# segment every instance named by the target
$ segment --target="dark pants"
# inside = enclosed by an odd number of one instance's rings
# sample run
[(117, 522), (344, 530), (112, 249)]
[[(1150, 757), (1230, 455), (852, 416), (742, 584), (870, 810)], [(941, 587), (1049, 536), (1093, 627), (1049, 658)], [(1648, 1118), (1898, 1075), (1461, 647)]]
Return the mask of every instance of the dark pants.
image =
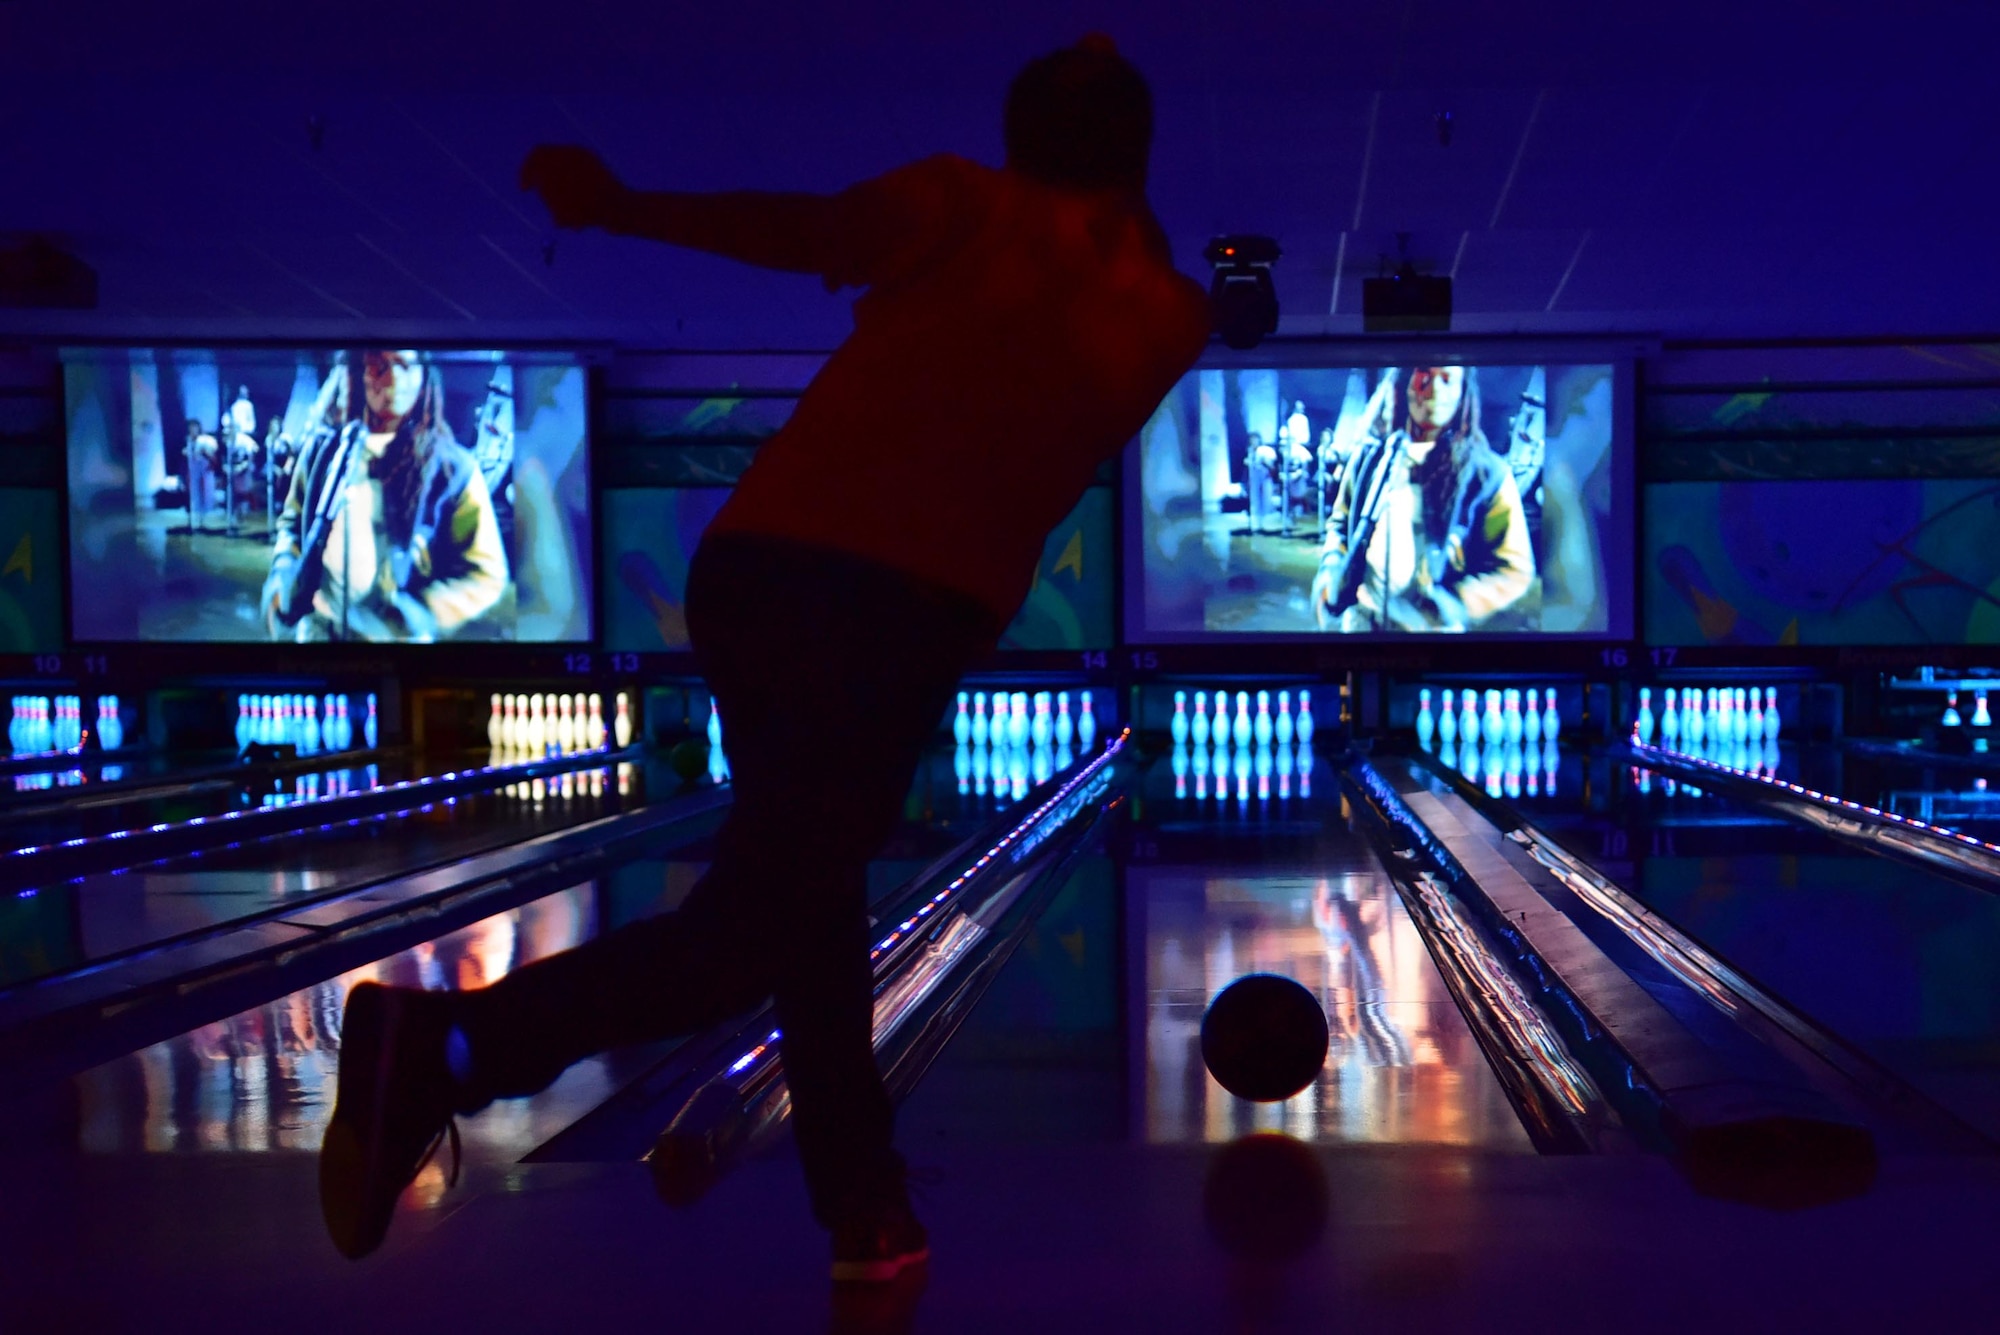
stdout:
[(995, 643), (995, 618), (973, 600), (861, 560), (769, 539), (721, 534), (701, 544), (689, 573), (688, 620), (698, 662), (720, 707), (735, 796), (712, 865), (677, 913), (633, 923), (563, 954), (525, 967), (462, 1002), (478, 1091), (484, 1097), (520, 1096), (544, 1088), (573, 1061), (612, 1047), (686, 1034), (775, 999), (795, 1130), (815, 1213), (824, 1225), (892, 1200), (901, 1190), (901, 1163), (892, 1146), (892, 1113), (873, 1056), (866, 868), (897, 825), (916, 768), (968, 663)]

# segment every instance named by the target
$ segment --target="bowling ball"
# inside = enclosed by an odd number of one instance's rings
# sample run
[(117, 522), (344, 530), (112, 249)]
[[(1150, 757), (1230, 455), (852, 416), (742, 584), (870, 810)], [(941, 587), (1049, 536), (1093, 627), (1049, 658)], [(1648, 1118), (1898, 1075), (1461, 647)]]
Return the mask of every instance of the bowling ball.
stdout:
[(704, 741), (691, 738), (679, 743), (668, 752), (668, 763), (675, 774), (685, 781), (692, 781), (707, 773), (708, 747)]
[(1292, 979), (1272, 974), (1254, 974), (1236, 980), (1215, 998), (1204, 1017), (1201, 1030), (1201, 1051), (1208, 1070), (1228, 1092), (1252, 1101), (1271, 1102), (1290, 1098), (1311, 1083), (1324, 1065), (1329, 1045), (1328, 1023), (1322, 1008), (1311, 992)]

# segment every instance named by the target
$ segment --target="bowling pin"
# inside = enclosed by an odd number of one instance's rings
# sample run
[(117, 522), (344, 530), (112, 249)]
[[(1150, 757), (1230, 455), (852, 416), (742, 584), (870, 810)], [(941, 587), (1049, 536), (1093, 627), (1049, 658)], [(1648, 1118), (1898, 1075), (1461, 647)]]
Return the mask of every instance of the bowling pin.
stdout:
[(1058, 751), (1058, 763), (1060, 768), (1067, 768), (1069, 762), (1061, 758), (1071, 747), (1075, 734), (1075, 721), (1070, 709), (1070, 692), (1064, 691), (1057, 694), (1054, 736)]
[(309, 754), (316, 754), (319, 750), (320, 730), (317, 715), (317, 699), (309, 695), (303, 698), (303, 715), (300, 732), (302, 750)]
[[(1309, 799), (1311, 795), (1311, 776), (1314, 764), (1314, 757), (1307, 739), (1302, 738), (1297, 750), (1295, 768), (1298, 776), (1300, 797)], [(1302, 703), (1301, 715), (1302, 719), (1309, 711), (1306, 705)], [(1302, 701), (1306, 696), (1302, 691)]]
[(1206, 691), (1197, 691), (1194, 696), (1194, 711), (1190, 722), (1189, 735), (1192, 745), (1197, 749), (1204, 749), (1209, 745), (1211, 737), (1210, 725), (1206, 710), (1207, 696)]
[(1781, 721), (1779, 712), (1776, 686), (1766, 688), (1765, 725), (1765, 734), (1767, 739), (1775, 741), (1781, 736)]
[[(1309, 690), (1301, 690), (1299, 694), (1299, 705), (1298, 716), (1295, 723), (1295, 734), (1298, 744), (1302, 751), (1309, 751), (1315, 729), (1315, 724), (1311, 710), (1311, 694)], [(1309, 794), (1302, 786), (1302, 796)]]
[(1032, 745), (1039, 750), (1048, 748), (1053, 740), (1053, 720), (1051, 712), (1051, 697), (1049, 692), (1036, 692), (1033, 698), (1033, 714), (1030, 731)]
[(575, 749), (576, 736), (573, 697), (567, 693), (557, 696), (555, 739), (558, 752), (567, 753)]
[(1509, 746), (1518, 746), (1524, 734), (1525, 728), (1520, 711), (1520, 693), (1518, 689), (1509, 688), (1504, 693), (1504, 713), (1505, 739)]
[(709, 730), (711, 742), (707, 758), (707, 771), (712, 783), (720, 784), (728, 780), (730, 772), (725, 753), (721, 744), (721, 734), (719, 716), (711, 699)]
[(1675, 688), (1665, 688), (1664, 693), (1664, 710), (1660, 719), (1660, 733), (1663, 745), (1671, 749), (1677, 747), (1680, 734), (1680, 717), (1677, 709), (1676, 692)]
[(1557, 778), (1560, 766), (1560, 754), (1553, 738), (1545, 744), (1542, 754), (1542, 761), (1545, 773), (1544, 786), (1544, 795), (1550, 798), (1557, 796)]
[(634, 722), (631, 706), (631, 698), (628, 692), (619, 692), (616, 697), (613, 727), (613, 738), (621, 751), (630, 747), (634, 734)]
[(1415, 722), (1416, 732), (1420, 747), (1424, 751), (1430, 751), (1436, 727), (1431, 708), (1431, 691), (1427, 688), (1419, 688), (1419, 706)]
[(1502, 697), (1499, 689), (1487, 689), (1484, 694), (1485, 712), (1481, 724), (1481, 736), (1486, 742), (1497, 745), (1503, 742), (1506, 736), (1506, 727), (1502, 709)]
[(1698, 752), (1705, 734), (1705, 721), (1701, 707), (1701, 697), (1699, 691), (1690, 688), (1682, 693), (1683, 710), (1681, 728), (1690, 750)]
[(1750, 733), (1751, 723), (1746, 712), (1746, 688), (1736, 687), (1733, 691), (1733, 738), (1740, 742), (1746, 740)]
[(1557, 700), (1555, 688), (1547, 688), (1545, 695), (1545, 710), (1543, 720), (1543, 734), (1546, 745), (1553, 746), (1558, 738), (1560, 727), (1560, 722), (1557, 711)]
[(1216, 691), (1214, 699), (1214, 718), (1212, 730), (1212, 741), (1218, 749), (1226, 748), (1232, 740), (1232, 727), (1228, 693), (1224, 691)]
[(986, 743), (976, 742), (972, 748), (970, 759), (970, 769), (974, 795), (982, 798), (986, 795), (990, 764), (990, 756)]
[(1532, 749), (1540, 745), (1542, 733), (1542, 726), (1536, 690), (1530, 688), (1525, 693), (1525, 706), (1522, 721), (1524, 743)]
[(1277, 697), (1277, 712), (1274, 722), (1273, 731), (1274, 739), (1279, 747), (1288, 748), (1294, 741), (1294, 722), (1290, 706), (1291, 693), (1287, 690), (1280, 690)]
[(1028, 712), (1028, 695), (1024, 692), (1013, 692), (1010, 698), (1009, 744), (1016, 748), (1024, 747), (1028, 743), (1031, 727)]
[(969, 745), (972, 733), (970, 710), (970, 694), (962, 690), (956, 694), (956, 711), (952, 726), (952, 735), (957, 746), (961, 749)]
[(1957, 698), (1956, 691), (1947, 691), (1947, 706), (1941, 721), (1942, 727), (1953, 728), (1962, 726), (1962, 718), (1957, 708)]
[(1974, 710), (1970, 722), (1971, 726), (1981, 728), (1991, 727), (1992, 723), (1988, 701), (1988, 691), (1981, 690), (1974, 693)]
[(1078, 746), (1080, 753), (1087, 755), (1093, 753), (1097, 729), (1096, 720), (1094, 716), (1091, 693), (1085, 691), (1081, 696), (1081, 712), (1077, 721)]
[(1270, 697), (1268, 690), (1260, 690), (1257, 694), (1257, 713), (1253, 723), (1253, 734), (1256, 744), (1260, 747), (1270, 746), (1273, 736), (1273, 722), (1269, 713)]
[(1503, 765), (1504, 791), (1509, 800), (1518, 799), (1522, 794), (1523, 758), (1523, 749), (1519, 744), (1510, 742), (1505, 748)]
[(100, 742), (104, 750), (117, 750), (122, 747), (123, 735), (122, 710), (118, 696), (113, 695), (104, 698), (100, 703)]
[(1190, 738), (1191, 726), (1186, 711), (1187, 696), (1185, 691), (1174, 692), (1174, 712), (1170, 722), (1170, 736), (1176, 747), (1184, 747)]
[(379, 738), (378, 703), (376, 694), (371, 693), (366, 696), (366, 712), (364, 722), (364, 739), (367, 749), (372, 750), (378, 748)]
[(503, 722), (501, 695), (494, 692), (490, 698), (490, 712), (487, 730), (490, 750), (498, 750), (501, 746)]
[(1459, 738), (1461, 746), (1470, 749), (1477, 747), (1480, 737), (1475, 691), (1468, 689), (1462, 692), (1463, 705), (1459, 726)]
[(1250, 744), (1253, 734), (1253, 726), (1249, 711), (1250, 699), (1248, 692), (1240, 690), (1236, 693), (1236, 713), (1231, 732), (1232, 744), (1239, 748), (1246, 748)]
[(718, 707), (712, 694), (709, 699), (709, 708), (706, 726), (706, 736), (711, 752), (720, 752), (723, 747), (723, 726)]
[(1649, 688), (1641, 687), (1638, 693), (1639, 704), (1634, 729), (1634, 736), (1641, 744), (1650, 744), (1654, 727), (1654, 717), (1651, 709)]
[[(592, 693), (589, 699), (589, 713), (588, 742), (592, 749), (603, 749), (606, 738), (606, 729), (602, 714), (602, 693)], [(602, 771), (592, 771), (594, 784)]]
[(1765, 721), (1763, 715), (1761, 691), (1752, 687), (1749, 692), (1749, 708), (1747, 734), (1749, 739), (1761, 741), (1765, 734)]
[(983, 747), (988, 745), (990, 738), (990, 725), (987, 714), (987, 692), (974, 692), (973, 701), (973, 714), (968, 726), (969, 738), (973, 745)]

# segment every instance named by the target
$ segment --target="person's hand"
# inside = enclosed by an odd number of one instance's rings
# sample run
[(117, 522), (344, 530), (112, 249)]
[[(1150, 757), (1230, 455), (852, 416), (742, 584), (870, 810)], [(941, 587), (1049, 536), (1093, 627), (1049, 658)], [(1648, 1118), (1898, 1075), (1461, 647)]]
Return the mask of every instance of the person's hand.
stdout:
[(540, 145), (531, 150), (521, 166), (520, 188), (538, 193), (559, 228), (582, 228), (605, 224), (613, 216), (627, 189), (594, 151), (575, 145)]
[(1334, 624), (1331, 607), (1336, 591), (1334, 584), (1339, 564), (1332, 562), (1323, 562), (1312, 584), (1309, 598), (1314, 611), (1317, 628), (1321, 630), (1331, 629)]

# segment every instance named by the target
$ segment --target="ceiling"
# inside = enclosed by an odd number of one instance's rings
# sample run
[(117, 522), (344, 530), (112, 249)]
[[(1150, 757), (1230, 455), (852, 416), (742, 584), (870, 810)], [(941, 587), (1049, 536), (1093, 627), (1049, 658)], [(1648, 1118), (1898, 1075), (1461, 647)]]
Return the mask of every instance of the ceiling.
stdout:
[(1949, 335), (2000, 330), (2000, 251), (1995, 244), (2000, 5), (1907, 0), (1901, 3), (1396, 0), (1307, 4), (1020, 0), (988, 7), (867, 0), (841, 5), (423, 0), (152, 5), (0, 0), (0, 232), (59, 235), (100, 271), (100, 309), (86, 313), (0, 311), (0, 333), (58, 336), (547, 338), (651, 347), (823, 347), (845, 330), (847, 305), (811, 282), (639, 242), (555, 232), (513, 179), (524, 150), (547, 139), (591, 144), (634, 183), (657, 188), (831, 188), (937, 150), (997, 161), (999, 98), (1021, 61), (1097, 27), (1110, 32), (1152, 79), (1159, 108), (1152, 196), (1184, 268), (1200, 271), (1200, 244), (1218, 230), (1269, 232), (1286, 248), (1277, 270), (1286, 334), (1358, 332), (1360, 283), (1408, 232), (1412, 256), (1455, 277), (1458, 331), (1652, 332), (1675, 338)]

